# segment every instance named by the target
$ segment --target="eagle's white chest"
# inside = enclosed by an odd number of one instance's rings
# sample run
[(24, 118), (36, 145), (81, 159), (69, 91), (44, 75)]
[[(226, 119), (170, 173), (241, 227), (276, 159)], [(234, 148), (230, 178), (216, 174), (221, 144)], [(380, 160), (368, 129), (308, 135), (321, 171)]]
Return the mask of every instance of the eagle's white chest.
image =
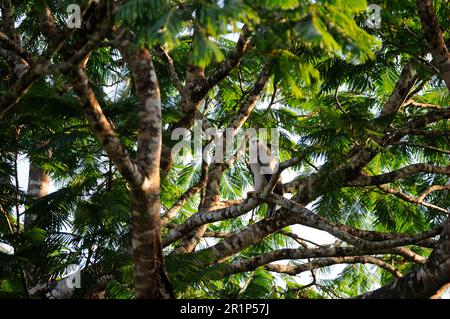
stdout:
[(250, 161), (249, 165), (254, 179), (254, 191), (257, 192), (263, 191), (265, 186), (268, 182), (268, 177), (275, 173), (278, 169), (278, 163), (275, 157), (271, 153), (268, 147), (262, 141), (250, 140), (251, 148)]
[(254, 190), (255, 192), (259, 192), (263, 190), (267, 182), (265, 176), (261, 173), (262, 169), (261, 165), (258, 163), (250, 163), (249, 165), (251, 170), (254, 177)]

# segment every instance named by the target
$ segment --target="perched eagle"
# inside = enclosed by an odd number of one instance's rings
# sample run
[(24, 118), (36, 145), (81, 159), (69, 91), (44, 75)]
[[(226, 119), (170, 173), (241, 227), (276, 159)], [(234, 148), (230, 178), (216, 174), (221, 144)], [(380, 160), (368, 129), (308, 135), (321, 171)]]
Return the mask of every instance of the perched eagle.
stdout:
[[(255, 193), (263, 191), (265, 187), (269, 182), (273, 174), (277, 173), (278, 167), (278, 162), (264, 142), (256, 139), (255, 137), (250, 140), (250, 154), (249, 167), (254, 179), (254, 191)], [(276, 185), (273, 190), (273, 193), (283, 196), (283, 185), (280, 177)], [(272, 218), (276, 210), (275, 204), (269, 204), (267, 216)]]

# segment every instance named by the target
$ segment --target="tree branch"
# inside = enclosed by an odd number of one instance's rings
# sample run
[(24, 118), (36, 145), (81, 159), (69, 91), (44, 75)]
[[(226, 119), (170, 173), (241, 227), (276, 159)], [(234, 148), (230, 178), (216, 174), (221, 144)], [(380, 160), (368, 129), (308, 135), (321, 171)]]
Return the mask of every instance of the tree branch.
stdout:
[(138, 110), (138, 136), (136, 162), (144, 176), (154, 175), (157, 171), (159, 177), (159, 168), (162, 144), (161, 105), (159, 87), (150, 52), (146, 49), (128, 49), (121, 50), (128, 61), (136, 88), (136, 93), (139, 101)]
[(411, 147), (421, 148), (440, 153), (450, 155), (450, 151), (446, 150), (440, 148), (427, 145), (426, 144), (414, 143), (406, 141), (400, 141), (394, 144), (397, 145), (403, 145)]
[(408, 202), (412, 203), (416, 205), (421, 205), (425, 207), (437, 210), (443, 213), (448, 213), (447, 209), (445, 209), (436, 205), (429, 203), (423, 201), (423, 199), (416, 198), (414, 197), (397, 190), (391, 188), (386, 185), (377, 185), (378, 188), (385, 192), (393, 195)]
[(321, 268), (338, 264), (367, 264), (365, 263), (373, 264), (389, 272), (396, 278), (402, 277), (402, 273), (398, 269), (384, 261), (372, 256), (356, 256), (334, 257), (322, 258), (306, 263), (299, 265), (291, 265), (273, 264), (269, 264), (264, 266), (265, 269), (274, 272), (283, 273), (291, 275), (297, 275), (303, 272), (315, 269)]
[(412, 64), (408, 62), (404, 67), (400, 75), (393, 92), (386, 103), (385, 103), (381, 112), (380, 117), (384, 117), (396, 114), (405, 101), (408, 96), (409, 92), (414, 85), (417, 79), (413, 75), (413, 71)]
[(387, 299), (397, 298), (405, 299), (430, 298), (445, 285), (450, 282), (450, 218), (448, 218), (444, 224), (443, 230), (440, 238), (435, 248), (425, 264), (418, 269), (409, 273), (403, 277), (398, 279), (391, 283), (378, 289), (359, 296), (358, 298)]
[(434, 104), (425, 103), (421, 103), (413, 100), (409, 100), (405, 105), (405, 107), (411, 107), (427, 109), (442, 109), (442, 107)]
[(239, 64), (242, 58), (249, 48), (250, 46), (250, 39), (251, 31), (249, 30), (247, 25), (244, 25), (242, 29), (241, 34), (238, 40), (236, 47), (227, 59), (225, 59), (218, 68), (217, 71), (210, 75), (207, 79), (204, 86), (201, 91), (203, 92), (208, 91), (217, 84), (230, 74), (233, 69)]
[(0, 47), (6, 50), (10, 51), (23, 59), (29, 64), (33, 63), (33, 59), (32, 54), (18, 44), (12, 40), (5, 34), (2, 32), (0, 32), (0, 42), (1, 46)]
[[(342, 240), (347, 242), (362, 251), (367, 250), (371, 252), (392, 247), (396, 247), (413, 244), (424, 240), (436, 233), (435, 229), (426, 233), (415, 235), (404, 235), (395, 239), (389, 238), (385, 240), (372, 242), (354, 235), (350, 232), (355, 230), (345, 225), (329, 222), (324, 218), (315, 214), (306, 208), (292, 201), (275, 194), (270, 194), (270, 199), (260, 193), (256, 195), (257, 199), (282, 206), (285, 209), (280, 211), (274, 218), (264, 219), (256, 223), (249, 226), (244, 230), (201, 252), (208, 255), (210, 258), (209, 262), (213, 263), (219, 260), (223, 260), (249, 247), (269, 235), (287, 226), (295, 224), (299, 224), (325, 231)], [(316, 256), (308, 256), (307, 258), (312, 258)], [(359, 232), (364, 235), (364, 230)]]
[(441, 77), (445, 82), (448, 88), (450, 89), (450, 54), (444, 40), (443, 34), (437, 20), (432, 0), (416, 0), (416, 3), (424, 34), (432, 55), (434, 64), (436, 65), (440, 72)]
[(346, 183), (346, 186), (360, 186), (379, 185), (391, 183), (398, 180), (414, 174), (420, 173), (441, 174), (450, 175), (450, 166), (438, 166), (426, 163), (419, 163), (417, 164), (412, 164), (402, 168), (383, 174), (373, 176), (365, 175), (360, 175), (356, 178)]
[(128, 182), (132, 185), (141, 185), (144, 178), (137, 165), (130, 157), (128, 152), (117, 137), (111, 124), (104, 114), (98, 101), (89, 85), (88, 79), (84, 71), (79, 67), (74, 73), (74, 80), (72, 84), (75, 91), (80, 102), (83, 107), (92, 131), (106, 152), (127, 182)]
[(179, 79), (178, 75), (174, 66), (173, 61), (169, 54), (165, 48), (159, 45), (156, 48), (156, 50), (165, 63), (166, 67), (173, 85), (182, 95), (183, 91), (183, 85)]
[[(263, 266), (268, 270), (272, 271), (270, 263), (281, 260), (292, 260), (314, 258), (321, 258), (309, 264), (299, 265), (298, 269), (288, 266), (282, 270), (292, 270), (292, 275), (315, 268), (308, 268), (314, 265), (315, 262), (320, 265), (322, 263), (321, 267), (328, 266), (336, 263), (327, 264), (327, 261), (333, 261), (333, 258), (337, 258), (334, 260), (340, 260), (344, 263), (344, 258), (348, 258), (347, 261), (351, 260), (351, 258), (356, 258), (369, 255), (370, 254), (389, 254), (389, 248), (395, 247), (396, 243), (390, 243), (389, 245), (385, 245), (385, 249), (371, 249), (369, 248), (361, 249), (354, 247), (346, 247), (332, 246), (304, 249), (281, 249), (268, 252), (249, 259), (236, 261), (228, 264), (224, 263), (221, 264), (220, 272), (220, 276), (251, 271)], [(354, 263), (360, 263), (360, 261)]]
[(181, 209), (188, 199), (192, 197), (202, 189), (204, 188), (206, 184), (208, 167), (207, 165), (203, 165), (202, 170), (202, 174), (200, 179), (195, 185), (190, 188), (185, 192), (183, 194), (161, 218), (161, 222), (163, 226), (170, 222)]
[[(210, 211), (196, 213), (188, 219), (182, 224), (178, 225), (175, 229), (171, 229), (164, 239), (164, 246), (170, 245), (170, 244), (186, 235), (189, 232), (200, 226), (207, 224), (240, 216), (250, 211), (260, 205), (265, 200), (260, 200), (249, 197), (242, 202), (241, 203), (224, 208)], [(304, 155), (300, 155), (281, 163), (280, 162), (278, 173), (273, 175), (278, 175), (284, 170), (300, 162)], [(277, 176), (273, 176), (263, 191), (264, 198), (271, 192), (277, 181)]]
[[(235, 136), (250, 115), (259, 100), (269, 78), (268, 69), (266, 64), (263, 68), (252, 90), (243, 102), (238, 112), (234, 117), (231, 124), (232, 135)], [(209, 170), (205, 191), (205, 195), (203, 199), (200, 207), (202, 211), (208, 211), (216, 208), (215, 205), (220, 201), (220, 178), (224, 171), (229, 167), (230, 163), (214, 163)], [(190, 234), (188, 236), (173, 253), (183, 253), (193, 251), (199, 242), (207, 228), (207, 224), (205, 223)]]
[(247, 198), (240, 204), (234, 205), (226, 208), (204, 212), (200, 212), (193, 215), (182, 224), (176, 226), (178, 227), (171, 229), (164, 239), (163, 244), (167, 246), (186, 235), (191, 231), (203, 225), (215, 222), (233, 218), (240, 216), (250, 211), (260, 205), (259, 201), (252, 198)]

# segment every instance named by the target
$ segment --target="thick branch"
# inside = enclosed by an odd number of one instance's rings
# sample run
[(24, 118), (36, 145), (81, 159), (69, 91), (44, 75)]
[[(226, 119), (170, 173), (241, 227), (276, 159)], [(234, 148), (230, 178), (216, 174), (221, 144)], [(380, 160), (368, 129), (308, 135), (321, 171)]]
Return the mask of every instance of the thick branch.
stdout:
[(392, 274), (396, 278), (402, 277), (402, 273), (398, 269), (386, 262), (372, 256), (349, 256), (345, 257), (334, 257), (322, 258), (306, 263), (299, 265), (291, 265), (273, 264), (269, 264), (264, 266), (265, 269), (270, 271), (288, 274), (291, 275), (296, 275), (306, 271), (325, 267), (338, 264), (365, 264), (367, 263), (372, 264), (384, 269)]
[(231, 73), (231, 72), (240, 62), (242, 58), (250, 46), (250, 38), (251, 33), (247, 26), (244, 25), (240, 36), (237, 43), (236, 47), (227, 59), (225, 59), (218, 68), (217, 71), (208, 77), (204, 86), (201, 90), (206, 92), (216, 85)]
[(424, 163), (420, 163), (416, 164), (412, 164), (391, 172), (383, 174), (373, 176), (365, 175), (360, 175), (355, 179), (346, 183), (347, 186), (359, 186), (380, 185), (390, 183), (414, 174), (421, 173), (439, 174), (443, 174), (450, 175), (450, 166), (438, 166), (430, 164)]
[(175, 229), (171, 229), (164, 239), (164, 246), (170, 245), (172, 243), (181, 238), (194, 229), (203, 225), (223, 220), (234, 218), (242, 215), (257, 207), (261, 203), (253, 198), (248, 198), (240, 204), (231, 206), (223, 209), (214, 210), (207, 212), (202, 212), (192, 215), (187, 221), (182, 224), (178, 225)]
[(411, 88), (412, 88), (415, 82), (413, 75), (413, 70), (412, 65), (409, 63), (405, 65), (400, 75), (393, 92), (386, 103), (385, 103), (381, 112), (380, 117), (383, 117), (391, 115), (395, 115), (405, 101)]
[(162, 131), (161, 122), (161, 104), (159, 86), (149, 50), (145, 49), (133, 50), (128, 49), (123, 51), (130, 67), (136, 88), (136, 93), (139, 101), (138, 112), (138, 140), (136, 161), (145, 176), (154, 174), (157, 171), (159, 177), (159, 167), (161, 152), (161, 137)]
[[(262, 266), (266, 267), (270, 267), (272, 262), (282, 260), (292, 260), (314, 258), (322, 258), (315, 262), (320, 262), (320, 260), (328, 260), (324, 258), (346, 258), (364, 256), (371, 254), (389, 254), (389, 246), (393, 247), (397, 244), (391, 243), (389, 245), (385, 245), (385, 249), (371, 249), (369, 248), (361, 249), (354, 247), (346, 247), (332, 246), (304, 249), (281, 249), (268, 252), (249, 259), (237, 261), (229, 264), (222, 264), (220, 275), (222, 276), (237, 273), (252, 271)], [(296, 274), (302, 271), (311, 270), (309, 269), (301, 270), (303, 265), (299, 265), (301, 271), (297, 272), (294, 271), (290, 274)], [(269, 268), (265, 268), (268, 270), (273, 270)]]
[(433, 57), (433, 61), (439, 70), (442, 78), (445, 82), (448, 88), (450, 89), (450, 54), (444, 40), (443, 34), (437, 20), (432, 0), (416, 0), (416, 3), (425, 37)]
[(408, 260), (417, 264), (423, 264), (426, 262), (426, 258), (420, 255), (405, 247), (395, 247), (397, 248), (392, 248), (391, 251), (392, 253), (403, 257)]
[(28, 65), (29, 64), (33, 61), (32, 54), (15, 42), (2, 32), (0, 32), (0, 42), (1, 46), (0, 47), (6, 50), (10, 51), (15, 54), (27, 61)]
[[(251, 198), (247, 198), (243, 202), (224, 208), (211, 211), (200, 212), (190, 217), (187, 221), (173, 229), (168, 233), (164, 240), (164, 246), (166, 246), (181, 238), (189, 232), (197, 227), (210, 223), (237, 217), (242, 215), (259, 206), (262, 202), (261, 200)], [(281, 163), (280, 163), (278, 172), (273, 176), (263, 191), (264, 198), (271, 192), (277, 181), (277, 177), (283, 170), (295, 165), (303, 159), (303, 155), (299, 155)]]
[(374, 299), (389, 298), (399, 298), (403, 299), (418, 298), (430, 298), (443, 286), (450, 282), (450, 219), (447, 219), (444, 225), (441, 237), (432, 253), (425, 264), (417, 270), (413, 271), (401, 278), (396, 280), (390, 284), (373, 291), (360, 296), (358, 298), (370, 298)]
[(41, 32), (46, 38), (49, 43), (56, 41), (59, 37), (59, 32), (56, 25), (55, 20), (52, 13), (50, 8), (46, 0), (39, 0), (40, 3), (43, 8), (42, 7), (42, 11), (39, 12), (39, 18), (40, 22), (39, 24), (39, 28)]
[(156, 46), (156, 50), (163, 60), (164, 61), (172, 83), (177, 90), (181, 93), (183, 92), (183, 85), (179, 79), (178, 75), (174, 66), (173, 61), (169, 54), (165, 48), (161, 46)]
[(104, 114), (98, 101), (89, 85), (87, 76), (81, 68), (78, 68), (74, 74), (74, 80), (72, 84), (75, 91), (84, 109), (87, 118), (94, 134), (99, 141), (126, 181), (133, 185), (141, 185), (143, 180), (143, 176), (139, 170), (138, 167), (130, 157), (128, 152), (117, 137), (111, 124)]
[(407, 123), (401, 127), (388, 130), (388, 133), (394, 133), (390, 135), (389, 134), (386, 145), (390, 144), (397, 142), (399, 138), (409, 134), (416, 135), (436, 136), (432, 134), (443, 135), (447, 135), (448, 132), (436, 133), (428, 133), (422, 130), (429, 124), (437, 122), (441, 120), (446, 120), (450, 118), (450, 109), (437, 109), (429, 112), (425, 115), (418, 117)]
[(186, 191), (172, 206), (162, 217), (161, 221), (163, 226), (170, 222), (181, 209), (188, 199), (193, 196), (205, 187), (207, 178), (207, 165), (204, 165), (202, 171), (202, 175), (199, 181), (193, 186)]
[[(339, 224), (329, 222), (324, 218), (315, 214), (306, 208), (292, 201), (272, 193), (269, 199), (259, 193), (256, 198), (263, 201), (280, 205), (284, 208), (273, 218), (261, 220), (257, 223), (251, 225), (246, 229), (203, 251), (210, 256), (212, 262), (225, 259), (258, 242), (267, 236), (287, 226), (295, 224), (300, 224), (328, 232), (334, 236), (353, 245), (361, 250), (368, 250), (371, 252), (391, 247), (396, 247), (413, 244), (425, 240), (437, 232), (435, 230), (425, 233), (417, 235), (406, 235), (393, 239), (389, 239), (373, 242), (360, 238), (350, 233), (352, 228)], [(312, 258), (312, 255), (305, 258)]]

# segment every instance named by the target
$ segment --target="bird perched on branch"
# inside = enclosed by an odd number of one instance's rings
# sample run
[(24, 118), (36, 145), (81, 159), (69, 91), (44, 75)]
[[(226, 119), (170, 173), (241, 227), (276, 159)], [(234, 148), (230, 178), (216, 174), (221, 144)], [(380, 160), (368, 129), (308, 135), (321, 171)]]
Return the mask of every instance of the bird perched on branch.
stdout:
[[(278, 170), (278, 161), (264, 142), (253, 137), (250, 141), (249, 168), (254, 178), (254, 193), (262, 192), (273, 176)], [(283, 185), (281, 181), (281, 177), (280, 176), (272, 192), (279, 195), (283, 196)], [(268, 218), (273, 217), (276, 210), (276, 204), (269, 204), (267, 215)]]

